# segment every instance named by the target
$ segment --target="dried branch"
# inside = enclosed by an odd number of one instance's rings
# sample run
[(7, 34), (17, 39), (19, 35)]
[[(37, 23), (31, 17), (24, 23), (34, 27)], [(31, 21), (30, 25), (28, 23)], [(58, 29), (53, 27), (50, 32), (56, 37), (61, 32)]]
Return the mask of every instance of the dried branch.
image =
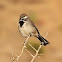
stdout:
[(33, 51), (37, 51), (32, 45), (28, 43), (29, 46), (35, 50)]
[(14, 62), (15, 61), (14, 56), (12, 51), (11, 50), (12, 58), (12, 62)]
[(25, 46), (30, 36), (28, 36), (28, 37), (24, 43), (24, 45), (22, 49), (21, 53), (18, 57), (16, 54), (17, 58), (17, 62), (22, 55), (24, 50), (24, 48), (27, 46)]
[(29, 52), (26, 48), (25, 50), (33, 57), (34, 55), (31, 54), (30, 51)]
[(38, 54), (39, 51), (42, 46), (41, 44), (38, 50), (37, 49), (35, 56), (34, 55), (31, 61), (32, 62), (33, 62), (35, 58)]
[[(33, 47), (33, 50), (37, 53), (35, 55), (31, 54), (27, 49), (25, 49), (33, 58), (32, 58), (31, 62), (33, 62), (35, 58), (39, 55), (45, 55), (43, 54), (38, 54), (40, 49), (41, 49), (42, 45), (39, 46), (38, 50), (35, 49), (32, 45), (28, 43), (28, 44), (32, 49)], [(30, 36), (26, 39), (26, 40), (23, 47), (20, 55), (18, 57), (15, 53), (15, 55), (17, 58), (17, 62), (18, 62), (19, 59), (22, 55), (24, 50), (24, 48), (26, 48), (26, 45), (28, 40)], [(13, 59), (12, 62), (14, 62), (13, 52), (12, 55)], [(48, 32), (47, 32), (44, 38), (48, 35)]]
[[(42, 45), (41, 44), (36, 52), (35, 57), (34, 55), (31, 61), (32, 62), (33, 62), (36, 57), (37, 56), (40, 49), (41, 49)], [(44, 38), (48, 35), (48, 31), (47, 33)]]

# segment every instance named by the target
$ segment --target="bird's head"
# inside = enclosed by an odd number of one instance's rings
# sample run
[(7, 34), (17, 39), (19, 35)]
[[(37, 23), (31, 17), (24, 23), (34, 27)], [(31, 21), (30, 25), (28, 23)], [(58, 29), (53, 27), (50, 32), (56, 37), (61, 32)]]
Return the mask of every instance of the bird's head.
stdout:
[(26, 21), (28, 17), (25, 13), (24, 13), (20, 15), (20, 17), (19, 21)]

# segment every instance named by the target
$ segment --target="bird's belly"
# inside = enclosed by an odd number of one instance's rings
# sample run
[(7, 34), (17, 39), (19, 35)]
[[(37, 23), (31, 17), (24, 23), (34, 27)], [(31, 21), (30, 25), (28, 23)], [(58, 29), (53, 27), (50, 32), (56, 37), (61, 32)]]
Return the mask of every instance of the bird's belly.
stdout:
[(19, 30), (23, 37), (28, 37), (28, 35), (23, 28), (20, 28)]
[(30, 26), (22, 26), (24, 27), (20, 28), (20, 33), (21, 31), (22, 36), (27, 37), (32, 33), (34, 33), (36, 31), (35, 28), (29, 25)]
[(24, 29), (27, 34), (29, 34), (35, 32), (35, 28), (31, 25), (32, 26), (28, 25), (30, 26), (25, 26)]

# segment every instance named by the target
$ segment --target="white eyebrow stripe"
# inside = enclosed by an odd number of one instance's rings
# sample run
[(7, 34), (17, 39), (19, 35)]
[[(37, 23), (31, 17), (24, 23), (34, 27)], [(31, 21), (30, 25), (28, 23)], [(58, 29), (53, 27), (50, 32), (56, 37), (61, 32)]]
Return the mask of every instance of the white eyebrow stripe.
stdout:
[(25, 19), (29, 17), (27, 16), (24, 17)]

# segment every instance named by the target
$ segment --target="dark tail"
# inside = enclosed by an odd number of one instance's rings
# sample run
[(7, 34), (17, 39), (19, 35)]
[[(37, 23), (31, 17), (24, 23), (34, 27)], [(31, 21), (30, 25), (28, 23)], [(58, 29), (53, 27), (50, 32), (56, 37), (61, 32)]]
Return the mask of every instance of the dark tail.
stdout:
[(45, 46), (48, 44), (50, 44), (47, 40), (40, 35), (39, 36), (38, 38), (41, 42), (41, 46), (43, 44)]

